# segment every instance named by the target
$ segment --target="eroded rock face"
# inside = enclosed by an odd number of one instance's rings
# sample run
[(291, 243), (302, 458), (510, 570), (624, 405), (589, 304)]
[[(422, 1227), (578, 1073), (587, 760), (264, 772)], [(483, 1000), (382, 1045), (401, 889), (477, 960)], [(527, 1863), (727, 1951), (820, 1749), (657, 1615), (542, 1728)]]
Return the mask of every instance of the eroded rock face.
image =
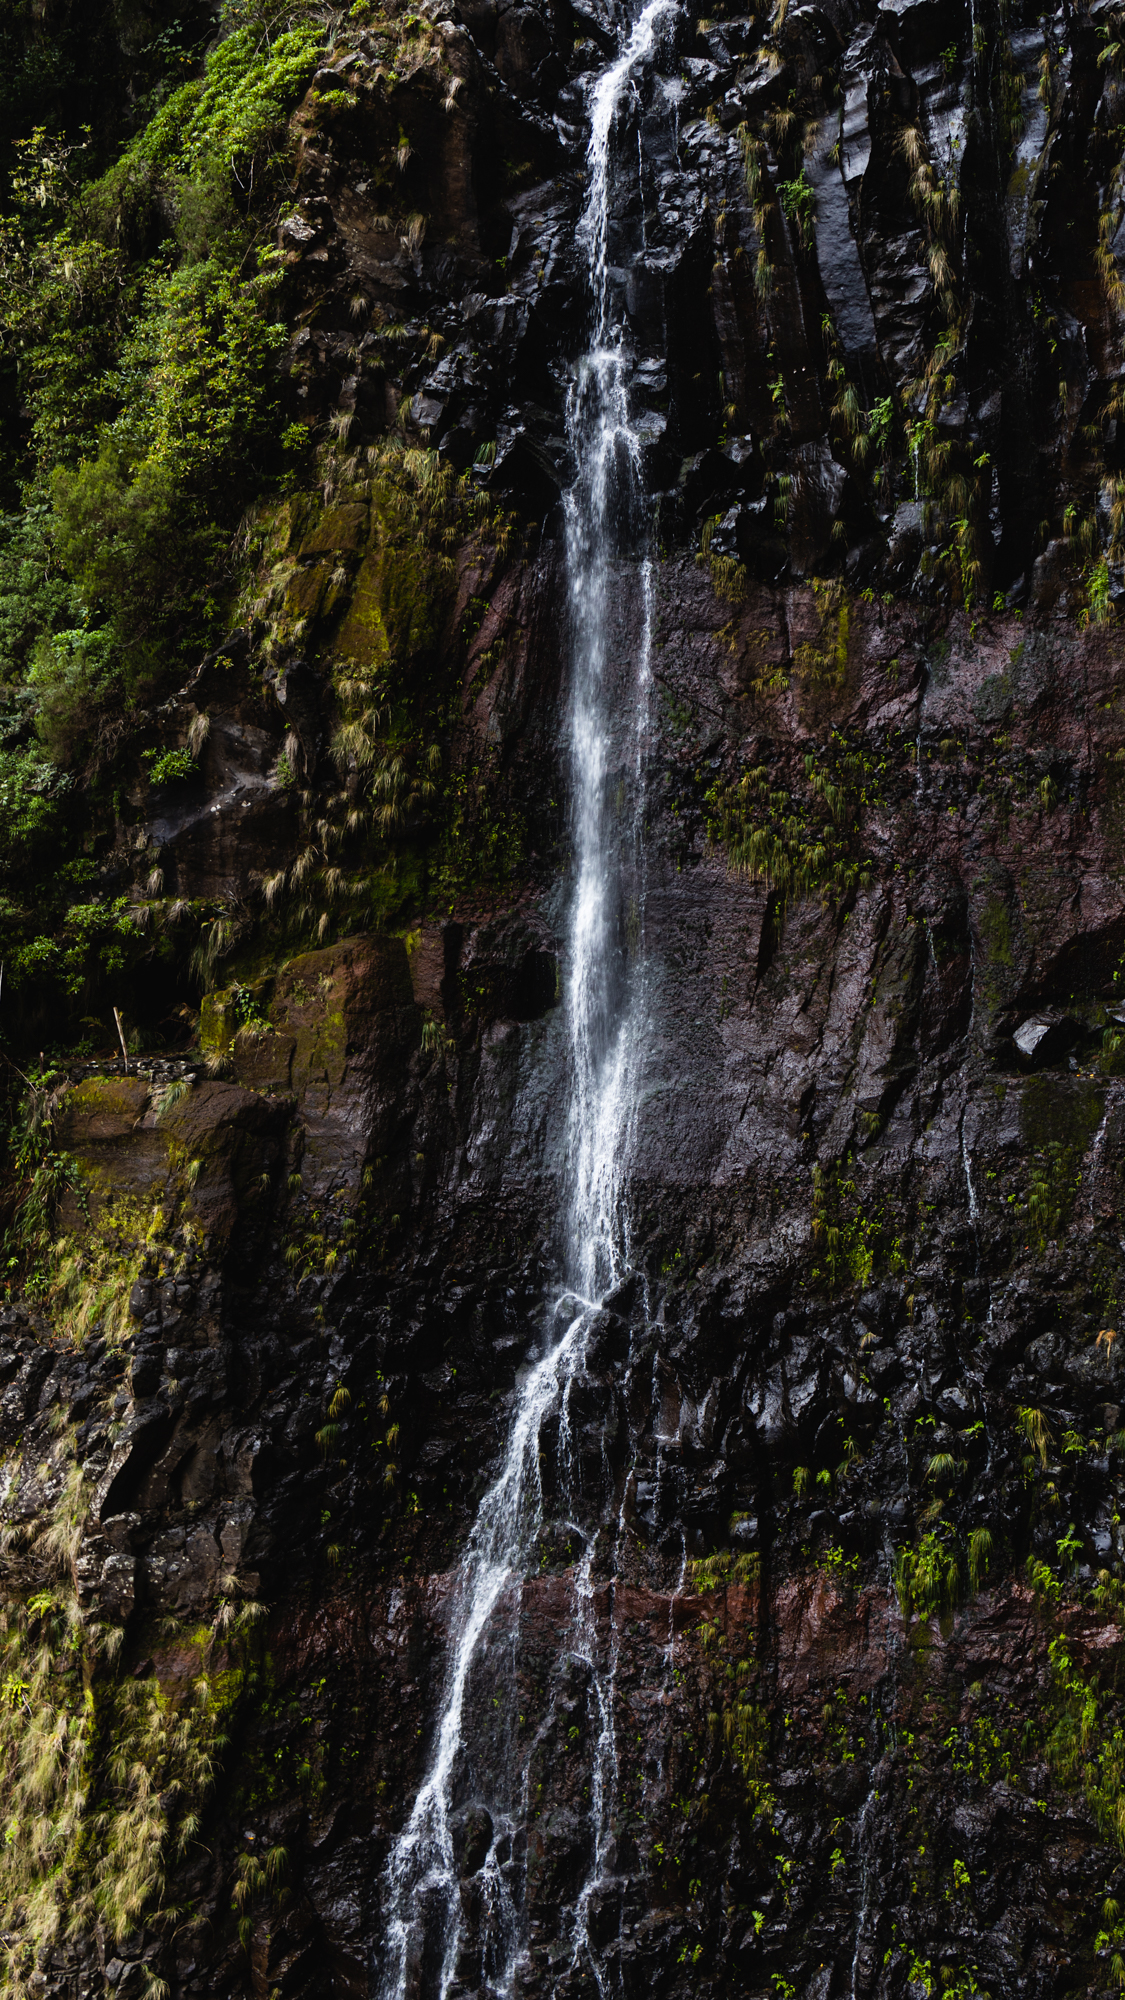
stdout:
[[(606, 1311), (571, 1413), (586, 1492), (603, 1514), (591, 1610), (601, 1660), (614, 1659), (615, 1795), (611, 1864), (588, 1913), (604, 1976), (625, 1992), (785, 1982), (802, 1992), (900, 1993), (945, 1969), (990, 1993), (1062, 1994), (1094, 1972), (1101, 1903), (1118, 1880), (1113, 1830), (1080, 1772), (1112, 1739), (1119, 1628), (1101, 1575), (1119, 1563), (1120, 1350), (1115, 1335), (1123, 1126), (1111, 1009), (1122, 938), (1115, 789), (1117, 637), (995, 618), (978, 628), (792, 584), (726, 603), (690, 557), (659, 568), (644, 939), (652, 985), (632, 1174), (637, 1278)], [(269, 1660), (239, 1686), (207, 1851), (178, 1874), (199, 1918), (172, 1948), (155, 1928), (140, 1941), (181, 1993), (372, 1991), (381, 1929), (380, 1868), (424, 1771), (442, 1678), (455, 1560), (503, 1441), (518, 1373), (539, 1339), (557, 1261), (565, 901), (555, 886), (428, 917), (404, 939), (360, 936), (210, 997), (204, 1030), (227, 1069), (159, 1111), (145, 1077), (88, 1079), (70, 1093), (64, 1139), (82, 1165), (95, 1230), (133, 1199), (163, 1205), (165, 1247), (136, 1272), (126, 1347), (51, 1348), (47, 1330), (11, 1325), (1, 1412), (10, 1447), (24, 1441), (9, 1514), (33, 1523), (48, 1503), (38, 1472), (51, 1411), (67, 1405), (94, 1500), (74, 1570), (82, 1602), (125, 1627), (130, 1662), (185, 1699), (201, 1656), (161, 1638), (160, 1618), (223, 1640), (222, 1605), (268, 1607)], [(539, 1570), (503, 1608), (471, 1692), (457, 1824), (466, 1923), (459, 1987), (483, 1992), (484, 1828), (472, 1773), (505, 1756), (527, 1777), (527, 1812), (503, 1864), (522, 1901), (527, 1993), (581, 1986), (557, 1953), (591, 1862), (588, 1788), (599, 1710), (575, 1634), (574, 1552), (562, 1528), (543, 1535)], [(764, 766), (772, 789), (798, 796), (806, 757), (838, 742), (837, 781), (864, 793), (851, 884), (788, 896), (731, 868), (716, 789)], [(253, 1898), (250, 1970), (228, 1909), (237, 1855), (284, 1846), (290, 1901)], [(1096, 1739), (1066, 1765), (1077, 1688), (1093, 1690)], [(624, 578), (613, 650), (625, 678), (638, 608)], [(547, 1515), (555, 1474), (544, 1436)]]
[[(639, 78), (608, 248), (631, 341), (630, 397), (644, 412), (654, 590), (653, 696), (646, 731), (645, 896), (619, 929), (651, 969), (631, 1169), (634, 1277), (606, 1304), (573, 1405), (584, 1492), (603, 1523), (579, 1645), (566, 1524), (543, 1533), (537, 1570), (505, 1599), (472, 1684), (455, 1840), (467, 1920), (454, 1991), (491, 1992), (482, 1928), (493, 1830), (473, 1769), (507, 1758), (525, 1786), (512, 1846), (498, 1859), (520, 1908), (527, 1996), (593, 1992), (590, 1958), (572, 1953), (572, 1917), (592, 1856), (589, 1786), (603, 1724), (582, 1645), (612, 1664), (612, 1846), (585, 1915), (605, 1994), (1049, 1996), (1108, 1989), (1120, 1880), (1121, 1172), (1125, 1160), (1117, 988), (1125, 946), (1121, 705), (1125, 651), (1076, 523), (1114, 505), (1120, 334), (1091, 247), (1109, 196), (1097, 179), (1115, 105), (1097, 11), (1025, 21), (933, 1), (693, 23), (685, 14), (651, 76)], [(584, 90), (618, 25), (601, 9), (429, 5), (423, 14), (442, 62), (390, 77), (377, 37), (322, 70), (298, 119), (300, 202), (281, 228), (294, 337), (286, 357), (294, 408), (350, 417), (357, 449), (399, 418), (522, 531), (505, 556), (466, 541), (423, 589), (374, 502), (288, 503), (275, 552), (293, 635), (283, 663), (261, 672), (252, 628), (235, 633), (160, 718), (168, 741), (205, 716), (198, 778), (161, 796), (139, 791), (114, 858), (122, 886), (159, 861), (169, 895), (228, 900), (258, 895), (337, 782), (331, 661), (440, 663), (462, 689), (449, 742), (455, 771), (520, 802), (529, 842), (515, 877), (424, 896), (397, 935), (374, 928), (284, 963), (246, 963), (206, 997), (202, 1051), (177, 1078), (81, 1075), (59, 1109), (59, 1139), (78, 1167), (59, 1226), (87, 1261), (75, 1273), (75, 1318), (49, 1325), (34, 1300), (0, 1320), (5, 1522), (34, 1536), (65, 1484), (57, 1418), (82, 1469), (81, 1531), (65, 1544), (79, 1603), (122, 1631), (122, 1669), (182, 1712), (205, 1673), (219, 1687), (227, 1746), (166, 1899), (188, 1912), (175, 1930), (153, 1917), (109, 1955), (92, 1929), (44, 1967), (45, 1991), (142, 1993), (150, 1969), (176, 1996), (370, 1994), (379, 1990), (380, 1870), (426, 1767), (459, 1555), (559, 1273), (565, 1051), (565, 629), (560, 497), (569, 369), (588, 306), (574, 234), (582, 187)], [(614, 775), (624, 775), (640, 584), (623, 532), (609, 651), (620, 696)], [(351, 299), (415, 324), (426, 320), (435, 350), (397, 374)], [(390, 227), (370, 162), (406, 149), (400, 172), (427, 224), (411, 243)]]

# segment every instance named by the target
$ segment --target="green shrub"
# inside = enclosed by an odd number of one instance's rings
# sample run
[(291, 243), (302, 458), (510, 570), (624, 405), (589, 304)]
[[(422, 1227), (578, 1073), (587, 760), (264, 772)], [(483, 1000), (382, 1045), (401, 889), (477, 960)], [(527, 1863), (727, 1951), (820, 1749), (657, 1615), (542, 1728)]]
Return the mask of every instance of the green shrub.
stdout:
[(59, 557), (77, 580), (91, 614), (108, 613), (113, 634), (103, 641), (108, 649), (115, 643), (126, 695), (132, 697), (156, 678), (166, 678), (188, 651), (199, 646), (209, 627), (211, 569), (222, 539), (216, 527), (178, 490), (170, 468), (149, 460), (130, 476), (114, 439), (104, 439), (97, 457), (55, 472), (49, 485), (55, 509), (55, 541)]
[(284, 327), (270, 323), (265, 314), (276, 279), (259, 276), (247, 282), (211, 257), (155, 279), (146, 288), (143, 312), (124, 354), (123, 367), (138, 374), (137, 391), (114, 430), (126, 452), (192, 492), (206, 491), (221, 482), (224, 492), (234, 476), (249, 469), (270, 430), (277, 403), (269, 372), (270, 359), (286, 339)]
[(186, 782), (196, 775), (198, 769), (188, 749), (175, 748), (166, 751), (150, 750), (142, 753), (149, 766), (148, 775), (150, 783), (155, 786)]
[(77, 628), (43, 636), (36, 646), (27, 681), (38, 697), (37, 732), (55, 761), (66, 765), (85, 743), (99, 712), (117, 685), (117, 673), (111, 632), (101, 629)]
[(184, 84), (164, 105), (130, 147), (128, 157), (187, 172), (207, 171), (217, 159), (229, 166), (275, 149), (289, 114), (312, 77), (323, 45), (324, 31), (321, 22), (310, 19), (272, 38), (261, 35), (256, 24), (238, 28), (209, 53), (204, 77)]
[(82, 613), (71, 579), (60, 573), (54, 549), (51, 510), (45, 495), (30, 501), (22, 515), (0, 516), (0, 677), (12, 691), (23, 677), (37, 640), (45, 633), (80, 623)]
[(39, 869), (47, 851), (56, 843), (61, 830), (60, 802), (72, 782), (39, 754), (37, 747), (0, 750), (0, 876), (15, 876), (24, 880), (29, 868)]

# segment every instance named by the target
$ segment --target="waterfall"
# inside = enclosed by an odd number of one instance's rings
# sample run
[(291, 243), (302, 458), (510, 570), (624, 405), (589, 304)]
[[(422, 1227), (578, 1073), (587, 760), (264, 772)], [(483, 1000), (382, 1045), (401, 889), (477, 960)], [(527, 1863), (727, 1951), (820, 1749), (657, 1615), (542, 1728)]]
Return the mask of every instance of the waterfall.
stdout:
[[(510, 1715), (505, 1755), (491, 1737), (474, 1756), (471, 1695), (513, 1673), (524, 1580), (544, 1518), (539, 1434), (551, 1419), (557, 1424), (558, 1516), (581, 1547), (572, 1578), (571, 1653), (588, 1677), (596, 1737), (590, 1774), (589, 1868), (570, 1920), (570, 1963), (585, 1959), (606, 1990), (588, 1932), (587, 1909), (605, 1877), (617, 1763), (614, 1718), (615, 1631), (604, 1644), (596, 1628), (593, 1566), (597, 1524), (581, 1491), (581, 1466), (570, 1428), (571, 1388), (581, 1374), (602, 1301), (624, 1275), (628, 1250), (625, 1188), (643, 1017), (643, 778), (654, 592), (646, 541), (640, 444), (630, 419), (623, 335), (614, 324), (608, 255), (610, 164), (615, 119), (637, 68), (651, 58), (679, 0), (648, 0), (617, 59), (593, 83), (589, 100), (588, 191), (576, 241), (587, 260), (593, 305), (592, 341), (573, 374), (566, 419), (578, 474), (565, 499), (570, 655), (569, 749), (574, 873), (564, 995), (569, 1037), (569, 1100), (566, 1105), (567, 1175), (560, 1216), (564, 1286), (548, 1311), (541, 1353), (520, 1384), (501, 1467), (483, 1500), (454, 1582), (441, 1705), (427, 1772), (385, 1867), (378, 1989), (383, 2000), (444, 2000), (458, 1979), (466, 1922), (457, 1859), (457, 1814), (471, 1807), (486, 1827), (489, 1849), (479, 1872), (482, 1944), (471, 1983), (509, 1995), (523, 1946), (521, 1858), (528, 1807), (526, 1775), (513, 1770)], [(615, 734), (606, 680), (615, 561), (628, 556), (641, 590), (629, 742)], [(624, 822), (619, 803), (630, 785), (633, 805)]]
[(965, 1183), (970, 1221), (976, 1232), (976, 1225), (979, 1219), (979, 1204), (972, 1176), (970, 1155), (965, 1128), (965, 1120), (967, 1113), (963, 1111), (961, 1120), (960, 1135), (960, 1145), (964, 1179)]

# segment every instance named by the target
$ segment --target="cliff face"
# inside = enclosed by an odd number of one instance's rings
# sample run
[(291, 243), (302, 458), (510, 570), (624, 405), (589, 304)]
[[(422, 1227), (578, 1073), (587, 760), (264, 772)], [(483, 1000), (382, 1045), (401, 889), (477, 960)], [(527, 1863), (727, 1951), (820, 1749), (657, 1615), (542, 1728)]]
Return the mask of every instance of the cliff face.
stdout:
[[(542, 1432), (544, 1521), (532, 1574), (506, 1593), (468, 1696), (454, 1825), (465, 1924), (453, 1992), (488, 1993), (498, 1883), (519, 1912), (521, 1993), (1049, 1996), (1122, 1984), (1125, 1748), (1117, 1687), (1122, 1603), (1120, 1353), (1125, 652), (1120, 639), (1120, 18), (1103, 0), (1052, 16), (941, 3), (785, 7), (768, 16), (676, 20), (618, 120), (607, 265), (621, 300), (652, 523), (621, 522), (609, 652), (619, 693), (610, 772), (626, 783), (645, 588), (653, 593), (652, 698), (645, 723), (644, 894), (620, 911), (620, 957), (648, 968), (629, 1191), (631, 1276), (603, 1307), (561, 1431)], [(558, 1285), (566, 1047), (566, 397), (590, 319), (582, 213), (587, 87), (623, 34), (613, 9), (424, 2), (418, 14), (320, 18), (288, 88), (290, 196), (270, 211), (273, 359), (292, 456), (250, 499), (220, 604), (226, 634), (172, 686), (144, 680), (120, 732), (67, 752), (94, 909), (133, 933), (84, 1050), (21, 942), (11, 1053), (52, 1046), (13, 1113), (9, 1300), (1, 1319), (8, 1983), (12, 1992), (296, 1996), (380, 1992), (386, 1858), (429, 1765), (457, 1567)], [(511, 1771), (519, 1830), (498, 1850), (477, 1777)], [(119, 975), (144, 1043), (124, 1066), (102, 1043)], [(577, 1490), (601, 1530), (583, 1583), (560, 1495)], [(438, 1966), (410, 1964), (408, 1991), (437, 1992)], [(174, 174), (143, 197), (187, 212)], [(595, 1871), (594, 1780), (610, 1793)]]

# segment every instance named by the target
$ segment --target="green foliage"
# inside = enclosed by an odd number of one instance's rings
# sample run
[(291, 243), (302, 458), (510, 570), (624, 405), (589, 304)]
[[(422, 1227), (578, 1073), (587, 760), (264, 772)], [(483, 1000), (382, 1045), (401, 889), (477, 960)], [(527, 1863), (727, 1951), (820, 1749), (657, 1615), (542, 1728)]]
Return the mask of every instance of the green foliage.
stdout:
[(526, 825), (518, 807), (497, 802), (488, 768), (472, 767), (451, 773), (444, 788), (445, 811), (443, 828), (435, 859), (435, 881), (441, 894), (455, 894), (471, 883), (503, 883), (515, 879), (524, 861), (527, 840)]
[(1085, 1678), (1071, 1656), (1067, 1639), (1060, 1633), (1050, 1644), (1052, 1711), (1049, 1720), (1046, 1748), (1049, 1766), (1063, 1785), (1083, 1788), (1101, 1831), (1125, 1850), (1125, 1734), (1119, 1724), (1110, 1730), (1095, 1680)]
[(1107, 559), (1103, 555), (1098, 561), (1087, 565), (1084, 575), (1087, 601), (1080, 614), (1079, 622), (1082, 626), (1112, 622), (1114, 615), (1110, 595), (1110, 577)]
[(710, 553), (709, 549), (697, 556), (696, 560), (707, 563), (713, 588), (717, 596), (730, 603), (744, 602), (749, 590), (749, 575), (744, 565), (734, 558)]
[[(239, 27), (213, 49), (202, 76), (177, 89), (101, 180), (82, 182), (83, 150), (37, 131), (21, 144), (8, 213), (0, 218), (0, 333), (18, 362), (39, 471), (51, 473), (61, 557), (89, 596), (112, 595), (120, 635), (156, 582), (152, 545), (163, 542), (166, 573), (182, 567), (167, 539), (185, 533), (185, 502), (211, 499), (223, 511), (274, 430), (268, 363), (284, 334), (270, 322), (269, 296), (277, 278), (243, 269), (255, 219), (246, 214), (245, 188), (268, 202), (286, 151), (285, 119), (312, 73), (324, 34), (320, 22), (306, 21), (277, 35), (261, 35), (258, 24)], [(155, 214), (157, 192), (176, 217), (176, 235), (147, 266), (129, 255)], [(120, 585), (138, 559), (145, 577), (120, 606)]]
[(174, 748), (166, 751), (150, 750), (142, 753), (149, 766), (149, 781), (155, 786), (186, 782), (198, 774), (198, 768), (188, 749)]
[(979, 1527), (970, 1531), (968, 1538), (969, 1576), (970, 1595), (976, 1594), (987, 1575), (993, 1552), (992, 1536), (986, 1528)]
[(729, 1584), (751, 1585), (758, 1581), (760, 1573), (760, 1556), (756, 1551), (737, 1553), (721, 1550), (703, 1558), (691, 1559), (690, 1571), (693, 1584), (699, 1591), (709, 1591), (723, 1588)]
[(783, 211), (789, 221), (796, 225), (801, 248), (810, 249), (813, 240), (816, 205), (815, 189), (808, 182), (803, 165), (800, 172), (794, 180), (779, 182), (778, 195)]
[[(1015, 1715), (1007, 1725), (1002, 1725), (994, 1715), (984, 1714), (973, 1718), (971, 1722), (952, 1727), (943, 1745), (949, 1756), (953, 1770), (969, 1787), (988, 1786), (1000, 1778), (1013, 1782), (1021, 1761), (1021, 1745), (1017, 1738)], [(1020, 1728), (1025, 1730), (1027, 1718), (1021, 1718)]]
[(731, 1760), (740, 1771), (753, 1803), (760, 1808), (768, 1801), (772, 1806), (772, 1797), (765, 1783), (766, 1760), (769, 1747), (769, 1719), (765, 1707), (757, 1702), (735, 1698), (722, 1714), (722, 1740)]
[(190, 1095), (193, 1088), (193, 1080), (189, 1077), (181, 1077), (170, 1080), (154, 1097), (155, 1118), (159, 1121), (166, 1117), (177, 1105)]
[(178, 1706), (163, 1695), (155, 1678), (116, 1677), (114, 1665), (124, 1634), (82, 1611), (73, 1593), (72, 1570), (81, 1545), (92, 1496), (76, 1457), (73, 1433), (65, 1431), (40, 1470), (50, 1499), (27, 1526), (6, 1526), (8, 1560), (40, 1580), (36, 1589), (11, 1594), (0, 1608), (0, 1772), (6, 1816), (0, 1848), (0, 1893), (8, 1920), (4, 1968), (5, 1991), (25, 1992), (43, 1953), (72, 1926), (101, 1926), (115, 1943), (135, 1931), (140, 1920), (158, 1918), (169, 1866), (183, 1856), (199, 1829), (199, 1806), (210, 1789), (222, 1744), (222, 1706), (205, 1677), (197, 1676), (188, 1699)]
[(182, 657), (185, 640), (199, 646), (216, 614), (210, 579), (223, 542), (217, 519), (256, 471), (280, 423), (268, 363), (285, 334), (265, 317), (273, 279), (245, 280), (213, 258), (149, 278), (133, 330), (121, 351), (121, 371), (132, 392), (122, 413), (102, 430), (96, 454), (56, 468), (49, 478), (58, 556), (92, 610), (101, 612), (123, 665), (127, 695), (148, 679), (165, 678), (168, 661)]
[(1053, 1441), (1047, 1419), (1041, 1410), (1032, 1406), (1017, 1406), (1016, 1413), (1017, 1430), (1038, 1457), (1041, 1469), (1046, 1470), (1049, 1450)]
[(894, 406), (891, 397), (887, 396), (874, 402), (870, 411), (868, 421), (868, 436), (872, 448), (879, 457), (885, 455), (889, 447), (894, 425)]
[(82, 608), (73, 583), (59, 568), (52, 531), (52, 513), (44, 498), (30, 501), (22, 513), (0, 517), (0, 679), (9, 689), (9, 698), (24, 676), (35, 647), (45, 634), (81, 623)]
[(113, 634), (106, 628), (78, 627), (43, 636), (36, 645), (26, 684), (37, 698), (36, 731), (56, 764), (65, 766), (89, 747), (89, 738), (119, 684)]
[(87, 235), (76, 207), (83, 149), (51, 137), (41, 128), (17, 144), (19, 163), (11, 178), (9, 211), (0, 214), (0, 344), (16, 364), (21, 394), (30, 413), (33, 464), (41, 471), (93, 438), (98, 424), (113, 413), (119, 394), (114, 369), (116, 350), (135, 299), (117, 251)]
[(916, 1548), (904, 1547), (898, 1551), (895, 1566), (895, 1586), (903, 1616), (907, 1618), (916, 1615), (926, 1619), (955, 1608), (960, 1591), (961, 1573), (950, 1530), (944, 1525), (925, 1532)]
[[(42, 120), (16, 141), (12, 169), (0, 188), (0, 342), (21, 412), (19, 453), (2, 466), (9, 493), (23, 484), (23, 509), (0, 518), (0, 943), (6, 994), (23, 995), (26, 1015), (48, 1007), (57, 1033), (66, 1033), (68, 1011), (149, 951), (172, 946), (158, 919), (144, 939), (119, 900), (99, 898), (85, 859), (111, 824), (112, 791), (136, 780), (131, 711), (180, 680), (229, 614), (232, 534), (247, 497), (291, 476), (293, 449), (280, 408), (274, 359), (285, 335), (274, 306), (281, 269), (270, 247), (287, 190), (292, 146), (287, 119), (314, 71), (327, 29), (317, 9), (229, 8), (224, 33), (190, 81), (181, 80), (192, 59), (176, 22), (129, 56), (133, 83), (173, 81), (133, 101), (141, 123), (109, 170), (96, 172), (90, 137), (62, 138)], [(187, 777), (181, 753), (150, 761), (157, 784)]]
[(15, 1184), (11, 1223), (3, 1240), (4, 1278), (10, 1283), (18, 1274), (26, 1278), (38, 1270), (49, 1251), (58, 1201), (65, 1190), (76, 1183), (75, 1162), (57, 1145), (56, 1117), (67, 1088), (66, 1079), (53, 1069), (32, 1069), (26, 1080), (26, 1087), (6, 1136)]
[(13, 982), (17, 987), (27, 979), (48, 969), (58, 977), (66, 994), (78, 998), (105, 976), (120, 973), (133, 955), (140, 940), (134, 911), (125, 896), (110, 900), (72, 904), (63, 914), (60, 932), (47, 937), (40, 935), (15, 951), (11, 971)]
[(813, 1283), (826, 1279), (829, 1290), (849, 1283), (862, 1290), (870, 1281), (880, 1244), (881, 1228), (880, 1217), (860, 1200), (855, 1179), (842, 1174), (838, 1164), (826, 1172), (815, 1162), (812, 1171), (812, 1233), (818, 1256), (823, 1255), (824, 1264), (817, 1263), (809, 1273)]
[(374, 707), (362, 710), (340, 725), (334, 747), (338, 764), (345, 773), (350, 767), (366, 780), (372, 820), (384, 837), (393, 836), (438, 795), (435, 779), (441, 770), (441, 750), (435, 743), (426, 748), (394, 740), (389, 709)]
[(819, 892), (832, 902), (846, 899), (872, 880), (870, 862), (855, 851), (860, 797), (831, 781), (832, 772), (821, 767), (815, 753), (805, 760), (804, 784), (798, 791), (776, 781), (766, 764), (745, 769), (736, 780), (717, 780), (704, 795), (710, 840), (725, 847), (731, 868), (767, 885), (788, 901)]
[[(43, 862), (56, 844), (60, 831), (60, 808), (71, 782), (43, 757), (37, 745), (23, 748), (0, 748), (0, 880), (14, 885), (27, 880), (27, 870), (33, 870), (42, 886)], [(6, 912), (0, 906), (0, 921)]]
[(1081, 1185), (1081, 1171), (1084, 1155), (1102, 1115), (1102, 1094), (1088, 1086), (1062, 1091), (1050, 1078), (1030, 1078), (1024, 1094), (1022, 1116), (1024, 1136), (1031, 1153), (1027, 1200), (1022, 1216), (1028, 1247), (1042, 1255), (1064, 1228)]
[(266, 318), (277, 275), (245, 276), (213, 256), (148, 280), (134, 334), (123, 350), (121, 366), (134, 391), (112, 430), (129, 460), (157, 470), (175, 486), (193, 493), (207, 492), (252, 466), (274, 416), (274, 397), (269, 384), (268, 363), (285, 339), (285, 329)]
[(125, 157), (192, 174), (211, 172), (218, 163), (226, 169), (276, 150), (283, 137), (285, 119), (312, 77), (325, 38), (322, 22), (309, 18), (275, 35), (263, 34), (260, 21), (238, 27), (211, 50), (203, 77), (185, 84), (164, 105), (130, 147)]

